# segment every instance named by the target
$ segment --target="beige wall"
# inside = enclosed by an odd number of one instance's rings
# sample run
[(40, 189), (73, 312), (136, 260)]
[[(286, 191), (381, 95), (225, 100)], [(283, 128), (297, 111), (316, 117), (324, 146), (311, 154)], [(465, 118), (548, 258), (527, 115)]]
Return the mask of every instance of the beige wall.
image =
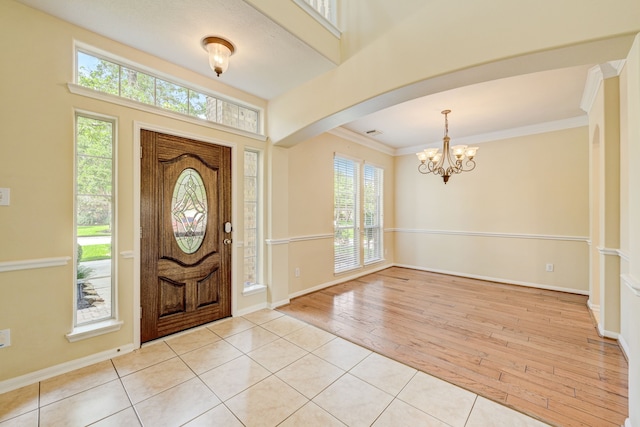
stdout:
[[(391, 20), (385, 11), (392, 3), (382, 0), (352, 0), (341, 2), (349, 15), (342, 24), (345, 28), (342, 61), (338, 67), (270, 101), (268, 118), (271, 139), (276, 143), (292, 145), (352, 120), (357, 117), (406, 100), (468, 84), (537, 71), (625, 58), (632, 40), (630, 36), (615, 38), (640, 31), (640, 3), (635, 0), (621, 0), (614, 2), (585, 2), (580, 0), (523, 2), (507, 0), (494, 0), (479, 2), (465, 2), (462, 8), (460, 2), (410, 2), (408, 7), (400, 7), (392, 15), (401, 19)], [(311, 100), (314, 108), (301, 108)], [(370, 24), (365, 21), (370, 18), (375, 20)]]
[[(414, 154), (396, 158), (396, 263), (438, 271), (574, 291), (584, 293), (588, 292), (588, 139), (586, 126), (577, 128), (480, 144), (475, 171), (452, 176), (446, 186), (440, 177), (417, 173), (418, 160)], [(545, 272), (546, 263), (554, 264), (554, 272)]]
[[(47, 258), (73, 258), (75, 250), (73, 222), (74, 110), (78, 109), (114, 117), (118, 120), (117, 147), (118, 152), (116, 256), (118, 264), (117, 285), (120, 320), (125, 322), (120, 331), (72, 343), (64, 337), (73, 327), (73, 294), (75, 275), (72, 261), (56, 267), (0, 272), (0, 329), (11, 329), (12, 346), (0, 350), (0, 381), (133, 344), (134, 340), (133, 323), (134, 268), (139, 258), (123, 258), (119, 253), (134, 250), (137, 233), (134, 226), (136, 203), (134, 172), (138, 160), (134, 158), (134, 125), (138, 123), (207, 140), (215, 140), (235, 147), (234, 170), (242, 170), (242, 152), (245, 146), (265, 149), (264, 142), (187, 122), (70, 93), (66, 84), (73, 81), (73, 42), (79, 41), (199, 86), (265, 108), (265, 101), (114, 42), (14, 2), (4, 0), (0, 5), (0, 46), (3, 68), (0, 84), (2, 125), (0, 129), (0, 187), (11, 188), (11, 206), (0, 208), (0, 262), (13, 262)], [(266, 295), (243, 298), (237, 285), (234, 300), (237, 310), (253, 305), (266, 303)], [(237, 186), (234, 194), (235, 230), (242, 230), (242, 188)], [(242, 275), (241, 256), (236, 256), (234, 273)]]
[[(385, 261), (368, 266), (361, 270), (353, 271), (334, 276), (333, 263), (333, 164), (334, 152), (384, 168), (384, 228), (389, 229), (394, 227), (394, 162), (393, 157), (354, 142), (348, 141), (332, 134), (324, 134), (289, 149), (288, 177), (289, 235), (292, 240), (289, 244), (288, 271), (289, 295), (298, 295), (313, 289), (389, 265), (393, 262), (394, 246), (393, 232), (386, 232), (384, 238), (384, 246), (386, 250)], [(296, 278), (294, 272), (297, 267), (301, 275)]]

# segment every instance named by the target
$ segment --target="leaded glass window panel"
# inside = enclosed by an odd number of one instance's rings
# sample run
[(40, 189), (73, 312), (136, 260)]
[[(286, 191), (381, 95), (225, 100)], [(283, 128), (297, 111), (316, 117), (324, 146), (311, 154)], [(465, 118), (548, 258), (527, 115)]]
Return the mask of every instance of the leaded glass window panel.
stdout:
[(174, 189), (172, 200), (172, 226), (175, 238), (178, 245), (184, 252), (189, 254), (196, 252), (201, 245), (204, 239), (206, 228), (208, 208), (207, 203), (206, 190), (201, 176), (195, 169), (187, 168), (181, 173), (176, 182)]

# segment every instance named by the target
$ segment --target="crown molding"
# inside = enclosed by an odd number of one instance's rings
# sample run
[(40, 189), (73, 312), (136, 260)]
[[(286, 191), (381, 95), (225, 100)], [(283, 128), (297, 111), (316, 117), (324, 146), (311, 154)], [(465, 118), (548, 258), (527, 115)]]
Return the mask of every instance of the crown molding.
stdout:
[(618, 60), (616, 61), (610, 61), (603, 64), (597, 65), (589, 69), (581, 102), (580, 107), (582, 110), (588, 113), (591, 109), (599, 88), (603, 80), (606, 79), (619, 76), (627, 60)]
[(365, 136), (350, 130), (343, 127), (338, 127), (326, 132), (339, 137), (359, 144), (364, 146), (389, 155), (393, 156), (397, 150), (394, 149), (371, 139)]
[[(588, 126), (588, 116), (582, 115), (571, 118), (508, 129), (465, 137), (455, 139), (456, 144), (470, 145), (510, 138), (526, 136), (568, 129), (580, 127), (584, 126)], [(428, 146), (437, 146), (443, 142), (441, 141), (430, 144), (408, 147), (395, 150), (395, 156), (411, 154), (421, 151)]]

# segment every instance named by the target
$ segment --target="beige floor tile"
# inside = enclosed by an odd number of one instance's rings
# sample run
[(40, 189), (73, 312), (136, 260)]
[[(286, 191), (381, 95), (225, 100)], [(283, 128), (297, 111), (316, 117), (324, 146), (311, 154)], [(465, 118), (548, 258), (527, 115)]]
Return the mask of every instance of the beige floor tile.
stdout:
[(213, 426), (228, 427), (243, 427), (243, 425), (227, 407), (223, 405), (219, 405), (190, 422), (184, 425), (186, 427), (209, 427)]
[(386, 393), (347, 373), (314, 398), (313, 402), (347, 425), (352, 426), (370, 426), (391, 402), (394, 398), (390, 394)]
[(122, 382), (132, 402), (135, 404), (195, 377), (193, 372), (180, 358), (176, 357), (136, 372), (122, 378)]
[(307, 427), (343, 427), (346, 425), (341, 422), (330, 414), (312, 402), (309, 402), (279, 425), (279, 427), (298, 427), (302, 426)]
[(220, 401), (206, 385), (199, 378), (194, 378), (135, 405), (135, 407), (142, 421), (143, 425), (156, 427), (169, 426), (178, 426), (194, 419), (220, 404)]
[(25, 414), (38, 408), (39, 388), (39, 384), (35, 383), (6, 393), (0, 394), (0, 421), (2, 421)]
[(257, 326), (228, 337), (224, 339), (226, 341), (243, 352), (247, 353), (278, 339), (278, 335), (268, 331), (260, 326)]
[(74, 395), (41, 408), (40, 413), (40, 426), (85, 426), (100, 420), (123, 410), (131, 405), (126, 393), (119, 380), (115, 380), (110, 382)]
[(327, 362), (312, 354), (308, 354), (276, 373), (276, 375), (285, 382), (310, 399), (314, 398), (318, 394), (345, 373), (343, 370)]
[(278, 318), (262, 324), (261, 326), (266, 329), (280, 336), (284, 336), (289, 334), (308, 325), (307, 323), (301, 321), (288, 316), (282, 316)]
[(96, 364), (72, 371), (68, 373), (51, 378), (40, 383), (40, 405), (44, 406), (75, 394), (119, 378), (111, 361), (107, 360)]
[(136, 351), (111, 359), (118, 373), (121, 377), (169, 359), (176, 356), (175, 352), (163, 341), (159, 341), (142, 347)]
[(126, 409), (108, 417), (96, 423), (91, 425), (91, 427), (124, 427), (122, 426), (131, 427), (140, 427), (141, 425), (135, 412), (133, 408), (131, 407)]
[(543, 427), (548, 425), (509, 408), (479, 396), (475, 403), (465, 427)]
[(196, 349), (220, 340), (220, 337), (207, 328), (199, 328), (199, 329), (178, 335), (164, 341), (178, 354), (182, 354)]
[(371, 354), (371, 351), (340, 338), (335, 339), (330, 341), (314, 351), (312, 353), (344, 370), (348, 371), (370, 354)]
[(16, 417), (8, 419), (5, 421), (0, 421), (0, 427), (38, 427), (39, 425), (38, 410), (34, 410), (26, 413)]
[(422, 372), (418, 372), (400, 393), (398, 398), (411, 405), (454, 427), (464, 426), (473, 406), (476, 398), (475, 394), (456, 386)]
[(243, 316), (242, 317), (258, 325), (262, 324), (280, 317), (285, 315), (284, 314), (274, 310), (268, 309), (262, 309)]
[(400, 392), (417, 372), (417, 370), (388, 358), (374, 353), (372, 353), (348, 372), (353, 375), (373, 385), (394, 396)]
[(271, 376), (225, 402), (225, 404), (247, 427), (268, 426), (275, 426), (277, 425), (309, 401), (305, 397), (279, 379), (274, 376)]
[(433, 417), (423, 412), (400, 400), (395, 399), (378, 418), (373, 425), (375, 427), (391, 427), (406, 426), (435, 427), (449, 427), (448, 425)]
[(208, 371), (200, 376), (204, 383), (223, 401), (225, 401), (271, 375), (268, 370), (247, 356), (243, 355), (229, 362)]
[(332, 334), (310, 325), (308, 325), (283, 337), (291, 342), (308, 351), (313, 351), (335, 338), (336, 337)]
[(256, 326), (256, 324), (242, 317), (234, 317), (221, 320), (211, 324), (207, 325), (208, 330), (209, 329), (221, 337), (225, 338)]
[(281, 338), (263, 346), (249, 353), (247, 355), (270, 371), (275, 373), (281, 369), (299, 359), (308, 353), (308, 352)]
[(184, 354), (180, 356), (185, 363), (199, 375), (207, 371), (234, 359), (242, 355), (243, 353), (225, 341), (221, 340)]

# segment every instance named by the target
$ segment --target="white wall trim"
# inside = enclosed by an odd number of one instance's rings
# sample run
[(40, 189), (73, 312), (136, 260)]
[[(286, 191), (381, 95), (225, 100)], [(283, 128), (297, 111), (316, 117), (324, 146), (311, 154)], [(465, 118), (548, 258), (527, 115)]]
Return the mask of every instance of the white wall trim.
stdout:
[(407, 268), (424, 271), (449, 275), (469, 278), (487, 281), (534, 288), (557, 291), (582, 295), (589, 295), (589, 290), (582, 290), (571, 288), (547, 285), (529, 282), (511, 280), (509, 279), (484, 276), (445, 270), (435, 269), (419, 266), (400, 264), (394, 264), (394, 266)]
[(333, 239), (334, 235), (332, 234), (318, 234), (316, 235), (297, 236), (293, 237), (280, 239), (266, 239), (265, 242), (268, 245), (276, 245), (289, 244), (294, 242), (311, 241), (316, 240)]
[(634, 277), (629, 274), (622, 274), (620, 277), (623, 282), (636, 296), (640, 297), (640, 282), (634, 278)]
[(338, 127), (326, 132), (336, 136), (383, 153), (391, 156), (396, 155), (397, 150), (381, 143), (371, 138), (348, 129), (343, 127)]
[(618, 251), (618, 255), (619, 255), (621, 259), (627, 262), (631, 261), (630, 260), (629, 254), (624, 251), (620, 249)]
[(580, 105), (580, 108), (584, 111), (588, 113), (591, 109), (599, 88), (603, 80), (609, 78), (618, 76), (622, 70), (626, 61), (627, 60), (618, 60), (616, 61), (610, 61), (603, 64), (597, 65), (589, 69)]
[(134, 257), (134, 251), (132, 250), (128, 250), (130, 251), (122, 251), (120, 252), (120, 256), (125, 259), (135, 258)]
[(618, 249), (609, 248), (603, 247), (597, 247), (598, 252), (603, 255), (612, 256), (616, 256), (616, 257), (620, 256), (620, 253)]
[(619, 334), (618, 341), (626, 359), (629, 360), (629, 357), (631, 353), (628, 344), (624, 338), (623, 334)]
[(631, 421), (628, 417), (625, 421), (624, 427), (633, 427), (631, 423)]
[(463, 231), (457, 230), (444, 230), (422, 229), (409, 229), (397, 228), (388, 230), (403, 233), (433, 234), (448, 235), (474, 236), (483, 237), (506, 238), (525, 239), (546, 240), (588, 242), (588, 238), (583, 236), (571, 236), (553, 235), (531, 234), (506, 233), (484, 232)]
[(262, 309), (268, 308), (268, 306), (266, 302), (264, 302), (259, 304), (251, 306), (250, 307), (238, 310), (234, 315), (234, 317), (238, 317), (246, 315)]
[(619, 340), (620, 334), (603, 329), (601, 324), (599, 323), (597, 324), (598, 332), (602, 337), (611, 338), (609, 339)]
[[(571, 118), (515, 128), (510, 129), (464, 137), (457, 137), (455, 140), (457, 144), (471, 145), (480, 143), (539, 134), (586, 126), (588, 126), (588, 119), (587, 114)], [(441, 146), (442, 140), (430, 143), (426, 143), (422, 145), (403, 148), (395, 150), (395, 156), (411, 154), (421, 151), (426, 147), (434, 147)]]
[(600, 305), (598, 304), (594, 304), (590, 301), (592, 300), (590, 298), (587, 302), (587, 305), (590, 310), (594, 313), (599, 313), (600, 311)]
[(29, 269), (46, 268), (67, 265), (72, 258), (67, 256), (65, 257), (58, 257), (35, 259), (31, 259), (15, 261), (10, 261), (0, 262), (0, 272), (5, 272), (12, 271)]
[(134, 344), (128, 344), (117, 348), (97, 353), (81, 358), (73, 360), (57, 365), (6, 380), (0, 382), (0, 394), (51, 378), (65, 373), (111, 359), (117, 356), (132, 352), (134, 349)]
[(290, 303), (290, 298), (289, 298), (275, 302), (270, 303), (268, 306), (268, 308), (272, 309), (272, 310), (282, 306), (286, 305)]

